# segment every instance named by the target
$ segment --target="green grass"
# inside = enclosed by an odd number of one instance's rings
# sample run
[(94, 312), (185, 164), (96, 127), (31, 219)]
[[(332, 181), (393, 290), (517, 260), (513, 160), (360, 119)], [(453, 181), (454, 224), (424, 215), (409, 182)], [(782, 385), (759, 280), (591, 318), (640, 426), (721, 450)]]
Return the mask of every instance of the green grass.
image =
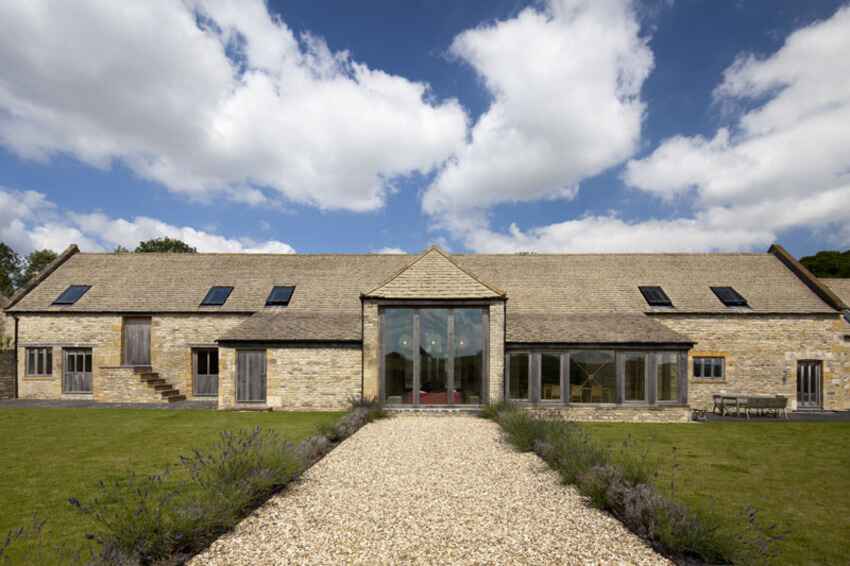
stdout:
[(141, 473), (155, 472), (176, 461), (194, 447), (204, 447), (214, 442), (221, 431), (260, 427), (276, 431), (290, 441), (299, 441), (313, 434), (321, 424), (334, 422), (342, 413), (227, 412), (184, 410), (118, 409), (66, 409), (33, 408), (0, 410), (0, 527), (0, 540), (9, 529), (30, 525), (33, 512), (48, 520), (44, 531), (56, 542), (67, 541), (76, 546), (91, 526), (66, 502), (70, 496), (88, 500), (98, 480), (125, 477), (125, 472), (131, 468)]
[(634, 450), (647, 451), (649, 458), (657, 462), (659, 488), (669, 494), (671, 490), (671, 479), (675, 478), (675, 497), (690, 505), (711, 508), (721, 515), (723, 523), (732, 528), (741, 521), (741, 507), (751, 505), (759, 510), (762, 521), (779, 523), (787, 533), (785, 539), (777, 544), (781, 554), (778, 562), (786, 564), (847, 564), (850, 531), (850, 422), (766, 423), (715, 422), (704, 424), (585, 424), (593, 437), (617, 449), (629, 435), (635, 442)]

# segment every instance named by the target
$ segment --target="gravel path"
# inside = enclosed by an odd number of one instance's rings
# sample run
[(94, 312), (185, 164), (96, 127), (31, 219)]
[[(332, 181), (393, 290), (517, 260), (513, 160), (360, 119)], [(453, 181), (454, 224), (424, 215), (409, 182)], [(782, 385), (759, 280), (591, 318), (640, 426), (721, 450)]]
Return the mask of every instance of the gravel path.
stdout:
[(270, 501), (190, 563), (194, 565), (275, 564), (669, 564), (612, 517), (586, 506), (574, 489), (560, 485), (556, 474), (534, 455), (515, 452), (503, 443), (496, 424), (474, 417), (420, 416), (398, 416), (366, 426), (308, 471), (302, 480)]

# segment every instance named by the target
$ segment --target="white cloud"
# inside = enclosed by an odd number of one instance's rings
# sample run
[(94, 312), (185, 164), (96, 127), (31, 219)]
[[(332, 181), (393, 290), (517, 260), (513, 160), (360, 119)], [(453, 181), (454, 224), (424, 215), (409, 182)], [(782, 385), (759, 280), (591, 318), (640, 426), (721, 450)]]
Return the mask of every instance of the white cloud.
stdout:
[[(734, 226), (775, 233), (794, 227), (823, 227), (829, 224), (850, 220), (850, 60), (850, 6), (838, 11), (828, 20), (810, 25), (791, 34), (779, 51), (764, 59), (742, 54), (726, 71), (714, 94), (719, 103), (730, 106), (749, 104), (752, 108), (742, 113), (733, 129), (721, 128), (713, 138), (677, 136), (664, 141), (648, 158), (628, 162), (624, 177), (627, 184), (669, 200), (686, 193), (694, 194), (697, 209), (712, 217), (724, 227)], [(842, 243), (850, 243), (845, 230)]]
[(487, 208), (498, 203), (574, 197), (579, 182), (625, 160), (637, 149), (645, 104), (639, 99), (640, 88), (653, 67), (653, 56), (640, 32), (633, 4), (627, 0), (551, 0), (541, 9), (527, 8), (514, 18), (463, 32), (454, 41), (450, 51), (473, 67), (494, 99), (472, 129), (470, 140), (445, 167), (424, 195), (423, 206), (428, 214), (464, 216), (462, 211)]
[(219, 192), (242, 202), (263, 203), (276, 193), (292, 201), (329, 209), (368, 210), (381, 207), (395, 177), (430, 170), (442, 163), (464, 139), (467, 117), (456, 101), (434, 102), (427, 86), (359, 64), (345, 52), (332, 53), (322, 39), (307, 35), (297, 38), (283, 21), (270, 16), (262, 0), (177, 0), (153, 2), (102, 2), (87, 0), (71, 3), (34, 0), (0, 3), (4, 31), (0, 39), (0, 143), (27, 159), (47, 159), (55, 153), (67, 153), (91, 165), (106, 168), (118, 159), (142, 176), (165, 184), (169, 189), (204, 199)]
[(83, 251), (109, 251), (120, 245), (133, 250), (140, 241), (156, 238), (166, 237), (179, 239), (203, 252), (286, 253), (295, 253), (290, 245), (276, 240), (258, 241), (248, 238), (229, 238), (203, 230), (185, 226), (176, 226), (148, 217), (137, 217), (130, 220), (110, 217), (100, 212), (84, 213), (61, 211), (41, 193), (30, 191), (22, 192), (0, 188), (0, 241), (4, 241), (19, 253), (25, 254), (35, 249), (47, 248), (60, 252), (72, 243), (78, 244)]
[(407, 254), (406, 250), (396, 247), (385, 247), (378, 249), (372, 250), (372, 253), (383, 254)]

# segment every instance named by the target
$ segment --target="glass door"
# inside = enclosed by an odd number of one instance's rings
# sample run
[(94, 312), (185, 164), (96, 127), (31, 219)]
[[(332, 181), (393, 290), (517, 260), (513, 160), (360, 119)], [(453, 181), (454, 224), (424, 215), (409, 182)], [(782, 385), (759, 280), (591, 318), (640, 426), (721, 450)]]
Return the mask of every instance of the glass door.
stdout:
[(419, 403), (425, 405), (445, 405), (450, 403), (448, 392), (449, 354), (449, 309), (422, 309), (419, 314), (420, 329), (419, 397)]

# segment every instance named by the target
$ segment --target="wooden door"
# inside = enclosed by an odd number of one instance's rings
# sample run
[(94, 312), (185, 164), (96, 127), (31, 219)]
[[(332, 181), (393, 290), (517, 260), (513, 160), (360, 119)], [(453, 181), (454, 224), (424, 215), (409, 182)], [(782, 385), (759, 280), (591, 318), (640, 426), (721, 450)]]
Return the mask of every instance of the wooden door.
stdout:
[(123, 343), (123, 364), (129, 366), (150, 366), (150, 326), (151, 320), (148, 318), (124, 318)]
[(242, 350), (237, 352), (237, 402), (266, 402), (266, 352), (261, 350)]
[(92, 393), (92, 353), (91, 349), (66, 349), (64, 352), (63, 393)]
[(218, 396), (218, 377), (219, 379), (218, 349), (214, 348), (195, 349), (193, 352), (194, 384), (193, 391), (194, 396)]
[(822, 406), (822, 362), (818, 360), (810, 360), (808, 361), (799, 361), (797, 367), (797, 400), (799, 409), (820, 409)]

